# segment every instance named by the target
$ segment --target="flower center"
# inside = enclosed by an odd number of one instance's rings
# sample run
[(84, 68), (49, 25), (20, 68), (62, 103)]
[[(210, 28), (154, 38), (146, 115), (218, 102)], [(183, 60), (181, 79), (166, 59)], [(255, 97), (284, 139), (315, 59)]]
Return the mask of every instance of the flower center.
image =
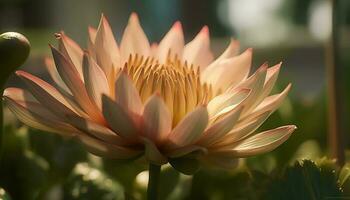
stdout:
[(187, 113), (191, 111), (198, 105), (207, 103), (212, 97), (212, 89), (210, 85), (202, 84), (200, 80), (200, 73), (199, 68), (181, 61), (177, 56), (170, 56), (170, 52), (164, 64), (159, 63), (159, 61), (152, 57), (143, 58), (145, 57), (137, 55), (131, 55), (125, 64), (123, 69), (130, 77), (133, 81), (140, 94), (142, 101), (145, 102), (149, 97), (155, 93), (157, 93), (162, 97), (173, 117), (173, 125), (176, 125), (185, 115)]

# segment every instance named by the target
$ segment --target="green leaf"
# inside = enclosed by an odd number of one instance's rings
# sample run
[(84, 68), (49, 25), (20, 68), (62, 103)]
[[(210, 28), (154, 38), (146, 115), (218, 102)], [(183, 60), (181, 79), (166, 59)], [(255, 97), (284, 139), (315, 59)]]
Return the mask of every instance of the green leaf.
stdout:
[(319, 167), (313, 162), (309, 160), (304, 161), (295, 163), (295, 165), (286, 169), (278, 178), (273, 181), (269, 187), (268, 187), (263, 199), (274, 200), (286, 199), (287, 200), (315, 200), (331, 198), (339, 198), (343, 195), (337, 181), (337, 177), (334, 168), (330, 167), (329, 162), (325, 166)]

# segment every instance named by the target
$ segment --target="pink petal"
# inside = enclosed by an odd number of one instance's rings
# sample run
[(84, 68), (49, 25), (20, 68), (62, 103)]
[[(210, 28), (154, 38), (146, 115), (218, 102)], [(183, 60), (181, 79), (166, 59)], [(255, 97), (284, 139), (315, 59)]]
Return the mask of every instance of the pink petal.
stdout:
[(129, 114), (121, 105), (115, 102), (107, 96), (103, 95), (102, 98), (102, 108), (103, 114), (107, 122), (112, 129), (113, 130), (119, 135), (125, 138), (129, 139), (133, 139), (137, 136), (138, 132), (137, 125)]
[(200, 66), (201, 70), (205, 69), (213, 60), (213, 56), (210, 47), (209, 30), (207, 26), (206, 26), (202, 28), (202, 29), (197, 35), (194, 39), (185, 46), (183, 56), (183, 60), (187, 62), (190, 66), (192, 64), (196, 66)]
[(232, 153), (240, 157), (246, 157), (269, 152), (275, 149), (290, 137), (292, 133), (296, 128), (296, 126), (292, 125), (287, 125), (289, 126), (285, 126), (274, 129), (259, 133), (240, 142), (233, 148), (231, 149)]
[(212, 65), (216, 64), (223, 60), (231, 58), (238, 55), (239, 53), (239, 49), (240, 45), (238, 40), (231, 39), (230, 43), (226, 50), (210, 65)]
[(132, 113), (141, 114), (143, 107), (141, 99), (139, 94), (133, 83), (125, 72), (121, 72), (115, 84), (115, 98), (117, 103), (126, 110), (132, 112)]
[(78, 72), (79, 74), (80, 79), (83, 80), (82, 66), (83, 52), (79, 45), (72, 40), (72, 39), (67, 36), (62, 32), (61, 31), (59, 38), (59, 49), (62, 54), (67, 58), (69, 58)]
[(84, 56), (83, 65), (83, 69), (85, 84), (86, 89), (89, 95), (94, 101), (100, 110), (102, 110), (102, 94), (107, 94), (107, 96), (110, 92), (108, 81), (103, 71), (89, 55), (85, 54)]
[(193, 143), (197, 141), (203, 133), (208, 123), (208, 113), (206, 107), (202, 106), (198, 106), (196, 109), (186, 115), (176, 126), (171, 133), (169, 137), (169, 141), (170, 143), (169, 148), (178, 147), (183, 147)]
[(166, 164), (167, 162), (167, 158), (163, 155), (162, 154), (152, 140), (150, 140), (146, 138), (142, 138), (143, 144), (144, 142), (145, 150), (145, 156), (147, 160), (148, 161), (153, 164), (160, 165)]
[(119, 145), (123, 145), (127, 144), (127, 141), (126, 141), (114, 132), (108, 128), (104, 126), (102, 126), (98, 124), (78, 116), (67, 116), (67, 117), (72, 125), (81, 131), (87, 134), (90, 134), (99, 139), (107, 143), (112, 144)]
[(216, 143), (215, 142), (215, 146), (223, 146), (233, 144), (238, 141), (243, 139), (254, 133), (263, 123), (270, 116), (271, 112), (266, 112), (254, 117), (250, 119), (244, 120), (236, 124), (233, 129)]
[(113, 66), (120, 66), (120, 55), (118, 46), (115, 39), (111, 28), (106, 18), (102, 14), (99, 26), (97, 30), (95, 42), (95, 46), (96, 60), (98, 65), (102, 68), (106, 75), (109, 80), (109, 75), (111, 74)]
[(171, 132), (172, 124), (172, 117), (164, 102), (161, 98), (161, 97), (157, 95), (152, 95), (146, 103), (145, 106), (143, 113), (143, 130), (146, 137), (151, 139), (153, 141), (158, 142), (162, 141), (167, 138), (168, 134)]
[(121, 58), (121, 64), (124, 65), (124, 64), (128, 59), (130, 55), (134, 55), (139, 54), (137, 55), (146, 57), (150, 55), (150, 45), (148, 39), (140, 25), (138, 17), (136, 13), (132, 13), (130, 16), (128, 24), (124, 31), (120, 46)]
[(50, 110), (58, 116), (62, 118), (64, 118), (66, 114), (74, 115), (75, 114), (74, 110), (71, 106), (61, 94), (53, 87), (49, 84), (39, 78), (32, 75), (23, 71), (16, 71), (16, 73), (24, 82), (27, 86), (28, 89), (31, 93), (42, 105)]
[(60, 76), (55, 66), (54, 61), (50, 58), (45, 58), (45, 66), (51, 78), (54, 82), (56, 86), (60, 88), (59, 90), (61, 91), (61, 90), (71, 95), (71, 93), (69, 89), (64, 82)]
[(256, 99), (254, 107), (260, 104), (271, 92), (277, 80), (280, 69), (282, 63), (280, 63), (276, 65), (267, 69), (267, 71), (264, 86), (258, 98)]
[(233, 87), (240, 83), (243, 80), (247, 78), (250, 70), (252, 59), (252, 49), (249, 49), (244, 52), (238, 56), (232, 57), (227, 59), (223, 59), (210, 65), (205, 69), (201, 75), (201, 79), (202, 81), (212, 85), (215, 92), (224, 91), (229, 87)]
[(285, 98), (289, 92), (291, 88), (291, 84), (288, 84), (288, 85), (281, 93), (274, 95), (268, 97), (263, 100), (250, 114), (251, 116), (255, 116), (265, 112), (267, 111), (274, 112), (282, 103)]
[(250, 92), (250, 89), (239, 89), (239, 90), (232, 92), (223, 93), (223, 94), (217, 96), (209, 102), (207, 107), (210, 118), (211, 119), (220, 114), (221, 114), (227, 110), (230, 110), (241, 104), (248, 96)]
[(157, 49), (157, 56), (159, 60), (161, 63), (165, 63), (170, 51), (171, 52), (171, 56), (177, 55), (178, 57), (182, 57), (182, 55), (184, 47), (184, 37), (181, 22), (177, 21), (161, 41)]
[(53, 47), (51, 47), (52, 53), (56, 64), (57, 70), (65, 83), (72, 93), (75, 99), (83, 109), (90, 117), (93, 120), (97, 122), (102, 123), (104, 122), (103, 118), (97, 106), (91, 100), (85, 88), (85, 86), (83, 82), (79, 77), (79, 75), (77, 71), (74, 67), (71, 62), (70, 62), (58, 51)]
[(7, 106), (18, 119), (25, 124), (30, 127), (44, 131), (55, 133), (59, 134), (63, 136), (73, 136), (78, 132), (73, 127), (63, 122), (57, 120), (57, 117), (53, 116), (49, 111), (37, 103), (23, 102), (17, 102), (9, 97), (4, 95), (4, 101)]
[(82, 142), (90, 153), (106, 158), (119, 159), (128, 159), (136, 157), (141, 154), (141, 151), (130, 148), (120, 146), (107, 143), (104, 142), (100, 140), (87, 135), (81, 134), (82, 135), (78, 135), (79, 140)]
[(237, 107), (228, 113), (224, 115), (221, 119), (218, 120), (205, 131), (201, 138), (198, 142), (198, 144), (204, 146), (208, 146), (212, 144), (227, 134), (234, 126), (238, 120), (243, 109), (243, 107)]

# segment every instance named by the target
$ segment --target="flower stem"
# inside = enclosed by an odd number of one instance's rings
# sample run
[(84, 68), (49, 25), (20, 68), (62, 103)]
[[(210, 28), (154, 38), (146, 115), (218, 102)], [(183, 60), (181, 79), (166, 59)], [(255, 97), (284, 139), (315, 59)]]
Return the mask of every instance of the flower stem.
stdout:
[(159, 165), (150, 164), (149, 167), (149, 177), (147, 193), (147, 199), (150, 200), (156, 200), (158, 199), (159, 187), (159, 182), (160, 172), (161, 166)]
[(344, 138), (342, 124), (342, 99), (341, 92), (344, 91), (342, 87), (341, 80), (342, 69), (340, 65), (341, 65), (339, 58), (339, 26), (340, 21), (339, 0), (330, 0), (332, 4), (332, 35), (326, 50), (327, 67), (328, 95), (328, 113), (329, 126), (328, 135), (328, 141), (330, 149), (331, 157), (336, 159), (338, 164), (343, 165), (345, 160), (344, 142)]

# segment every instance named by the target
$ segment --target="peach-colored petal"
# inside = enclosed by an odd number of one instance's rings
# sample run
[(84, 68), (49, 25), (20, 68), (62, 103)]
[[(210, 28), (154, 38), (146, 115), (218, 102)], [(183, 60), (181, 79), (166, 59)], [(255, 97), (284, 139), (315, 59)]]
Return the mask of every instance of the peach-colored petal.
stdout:
[(78, 135), (78, 139), (83, 143), (89, 152), (98, 156), (115, 159), (127, 159), (134, 158), (141, 154), (141, 151), (130, 148), (120, 146), (107, 143), (104, 142), (100, 140), (87, 135), (81, 134), (82, 135)]
[(274, 112), (283, 102), (291, 88), (291, 84), (287, 84), (289, 85), (280, 93), (275, 95), (270, 96), (266, 98), (248, 115), (246, 116), (249, 117), (258, 115), (267, 111)]
[(124, 65), (124, 64), (128, 59), (130, 55), (132, 55), (139, 54), (137, 55), (142, 56), (146, 57), (150, 55), (150, 45), (148, 39), (143, 30), (139, 22), (139, 21), (138, 17), (136, 13), (132, 13), (130, 16), (128, 24), (124, 31), (124, 33), (120, 44), (121, 64)]
[(244, 52), (238, 56), (233, 57), (226, 59), (221, 60), (210, 65), (205, 69), (201, 75), (201, 80), (204, 82), (212, 85), (215, 92), (224, 91), (229, 87), (233, 87), (240, 83), (242, 80), (246, 79), (249, 73), (251, 65), (252, 57), (252, 49), (249, 49)]
[(141, 114), (143, 106), (142, 103), (141, 99), (138, 92), (133, 83), (130, 79), (126, 73), (122, 72), (119, 76), (115, 84), (115, 98), (117, 103), (126, 110), (133, 112), (131, 113)]
[(250, 92), (250, 89), (239, 89), (239, 90), (231, 92), (224, 93), (220, 95), (217, 96), (209, 102), (207, 107), (210, 118), (211, 119), (215, 117), (216, 115), (221, 114), (230, 110), (236, 107), (237, 106), (247, 98)]
[(115, 39), (111, 28), (107, 20), (103, 14), (101, 18), (99, 26), (97, 30), (94, 48), (95, 46), (96, 60), (98, 65), (102, 68), (106, 75), (109, 80), (108, 74), (109, 75), (113, 71), (113, 67), (119, 66), (120, 62), (120, 55), (118, 46)]
[(183, 51), (184, 47), (184, 37), (181, 23), (178, 20), (172, 27), (169, 31), (164, 37), (159, 44), (159, 45), (157, 49), (157, 56), (158, 58), (161, 63), (165, 63), (170, 51), (171, 55), (172, 56), (176, 55), (181, 58), (182, 56)]
[(234, 39), (231, 39), (230, 43), (228, 47), (226, 49), (214, 62), (215, 62), (226, 59), (236, 56), (239, 54), (239, 50), (240, 46), (239, 41)]
[(39, 103), (32, 95), (32, 94), (25, 90), (20, 88), (10, 87), (8, 88), (6, 88), (3, 93), (3, 96), (10, 98), (16, 101), (24, 101), (34, 103)]
[(75, 99), (92, 120), (98, 122), (103, 123), (103, 118), (96, 105), (91, 100), (85, 88), (85, 86), (83, 82), (79, 77), (79, 75), (76, 69), (72, 64), (72, 63), (67, 60), (64, 55), (63, 55), (53, 47), (51, 47), (53, 57), (56, 64), (57, 70), (65, 83), (72, 93)]
[(143, 137), (142, 140), (144, 144), (145, 148), (145, 156), (147, 160), (148, 161), (154, 164), (158, 165), (162, 165), (167, 163), (167, 158), (163, 155), (162, 154), (154, 143), (153, 140), (148, 139)]
[(71, 106), (61, 94), (56, 89), (46, 82), (41, 79), (23, 71), (16, 71), (16, 74), (22, 79), (33, 96), (44, 106), (50, 110), (58, 116), (62, 118), (67, 114), (75, 115), (74, 109)]
[(149, 98), (149, 100), (145, 103), (145, 107), (143, 113), (143, 130), (146, 137), (152, 139), (150, 140), (155, 141), (157, 142), (165, 140), (170, 132), (171, 132), (172, 124), (172, 118), (170, 113), (161, 97), (157, 95), (154, 95)]
[(296, 126), (292, 125), (287, 125), (289, 126), (285, 126), (270, 130), (259, 133), (240, 142), (235, 145), (232, 149), (228, 150), (228, 152), (230, 152), (235, 155), (239, 157), (245, 157), (259, 154), (268, 152), (273, 150), (280, 145), (289, 138), (292, 133), (296, 128)]
[(247, 114), (254, 108), (256, 100), (258, 99), (261, 94), (263, 89), (266, 76), (267, 68), (267, 64), (263, 64), (250, 78), (243, 82), (238, 86), (237, 87), (249, 88), (251, 91), (248, 96), (244, 101), (244, 103), (243, 103), (245, 107), (243, 113), (243, 117)]
[(59, 35), (58, 40), (59, 38), (59, 49), (62, 54), (67, 58), (69, 58), (78, 72), (79, 74), (80, 79), (83, 80), (82, 66), (83, 52), (79, 45), (76, 43), (70, 38), (63, 33), (65, 32), (61, 32)]
[(66, 115), (72, 125), (81, 131), (87, 134), (90, 134), (106, 143), (118, 145), (125, 145), (126, 141), (114, 132), (108, 128), (100, 125), (84, 118), (77, 116), (70, 116)]
[(45, 58), (45, 66), (51, 78), (55, 84), (57, 89), (58, 88), (61, 92), (62, 89), (65, 93), (67, 93), (71, 95), (71, 93), (69, 89), (64, 82), (60, 76), (55, 66), (54, 61), (50, 58)]
[(90, 26), (88, 28), (88, 33), (89, 35), (87, 45), (87, 51), (89, 52), (90, 56), (92, 56), (95, 61), (96, 59), (96, 55), (94, 47), (95, 43), (95, 42), (97, 31), (98, 30)]
[(131, 139), (137, 137), (138, 129), (137, 131), (137, 126), (130, 115), (125, 110), (121, 105), (115, 102), (110, 98), (103, 94), (102, 99), (102, 108), (103, 114), (107, 122), (112, 129), (113, 130), (122, 137)]
[(88, 40), (92, 46), (93, 45), (95, 44), (95, 41), (97, 33), (97, 29), (93, 28), (95, 27), (89, 26), (88, 29), (89, 40)]
[(197, 141), (203, 133), (208, 123), (208, 114), (207, 110), (205, 106), (198, 106), (196, 109), (186, 115), (177, 125), (170, 134), (169, 136), (170, 148), (173, 147), (181, 147), (186, 146), (192, 143)]
[(192, 41), (185, 45), (184, 51), (183, 54), (183, 60), (190, 64), (194, 64), (196, 66), (200, 66), (201, 70), (205, 69), (213, 60), (213, 56), (210, 47), (209, 30), (207, 26), (206, 26), (202, 28), (202, 29)]
[(218, 141), (214, 146), (223, 146), (234, 143), (249, 136), (250, 135), (259, 128), (266, 119), (270, 116), (271, 112), (266, 112), (248, 120), (244, 120), (236, 124), (232, 130)]
[(255, 105), (252, 107), (254, 107), (260, 104), (271, 92), (277, 80), (280, 69), (282, 63), (280, 63), (276, 65), (267, 69), (267, 71), (264, 86), (259, 96), (255, 101)]
[(209, 146), (228, 133), (234, 126), (238, 120), (243, 109), (243, 107), (237, 107), (228, 113), (224, 115), (221, 119), (219, 119), (205, 131), (198, 143), (199, 144), (203, 146)]
[(71, 126), (63, 122), (57, 120), (57, 117), (53, 116), (49, 111), (37, 103), (23, 102), (18, 102), (14, 100), (7, 96), (4, 96), (4, 101), (9, 109), (10, 109), (19, 120), (28, 126), (37, 129), (44, 131), (55, 133), (59, 134), (63, 136), (74, 136), (76, 133), (78, 131)]
[(104, 94), (108, 95), (110, 91), (108, 81), (103, 71), (89, 55), (85, 54), (84, 56), (83, 63), (83, 71), (85, 83), (85, 87), (89, 95), (94, 101), (100, 110), (102, 110), (102, 94)]

